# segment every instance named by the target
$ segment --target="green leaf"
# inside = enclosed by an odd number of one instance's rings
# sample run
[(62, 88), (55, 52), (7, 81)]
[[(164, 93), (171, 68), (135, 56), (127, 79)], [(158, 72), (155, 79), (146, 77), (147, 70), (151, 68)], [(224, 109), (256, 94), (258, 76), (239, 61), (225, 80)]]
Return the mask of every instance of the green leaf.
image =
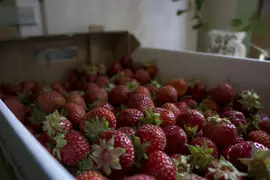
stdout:
[(178, 10), (176, 14), (179, 16), (188, 11), (186, 10)]
[(112, 150), (112, 156), (115, 157), (119, 157), (123, 155), (126, 151), (126, 149), (122, 148), (116, 148)]

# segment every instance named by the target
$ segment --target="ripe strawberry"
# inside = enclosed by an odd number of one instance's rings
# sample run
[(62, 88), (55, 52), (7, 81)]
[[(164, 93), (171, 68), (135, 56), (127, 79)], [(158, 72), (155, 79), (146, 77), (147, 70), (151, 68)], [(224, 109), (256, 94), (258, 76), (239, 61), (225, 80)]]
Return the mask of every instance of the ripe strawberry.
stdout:
[(185, 147), (186, 142), (187, 144), (187, 138), (186, 134), (183, 129), (182, 129), (178, 126), (172, 125), (168, 125), (163, 128), (163, 130), (166, 135), (167, 144), (165, 150), (165, 152), (169, 154), (178, 153), (182, 154)]
[(167, 156), (164, 152), (160, 151), (154, 151), (149, 154), (148, 159), (145, 163), (142, 171), (147, 174), (151, 175), (158, 179), (163, 180), (175, 180), (176, 176), (176, 169), (171, 160), (169, 156)]
[(119, 61), (120, 61), (121, 66), (124, 68), (132, 68), (133, 66), (133, 61), (131, 57), (129, 56), (124, 56), (122, 57), (121, 57)]
[(190, 109), (196, 109), (198, 105), (196, 101), (192, 99), (188, 98), (187, 98), (183, 100), (187, 105)]
[(171, 103), (166, 103), (162, 105), (162, 109), (163, 108), (167, 109), (173, 112), (176, 117), (176, 119), (181, 112), (177, 106), (175, 104)]
[(24, 81), (23, 83), (22, 81), (21, 87), (21, 91), (24, 92), (28, 92), (32, 93), (33, 90), (35, 86), (35, 83), (30, 81)]
[(93, 83), (84, 83), (82, 89), (80, 90), (87, 91), (93, 89), (98, 89), (99, 87), (97, 84)]
[(37, 102), (41, 110), (45, 112), (46, 113), (52, 113), (56, 110), (61, 108), (66, 102), (65, 98), (59, 93), (55, 91), (47, 91), (40, 93), (37, 97)]
[(157, 81), (151, 81), (151, 83), (145, 86), (149, 89), (149, 90), (152, 95), (155, 95), (158, 90), (161, 86)]
[(65, 165), (70, 166), (77, 166), (79, 162), (83, 160), (88, 156), (89, 152), (89, 144), (87, 140), (80, 132), (73, 130), (72, 131), (65, 135), (61, 134), (55, 137), (56, 144), (56, 148), (53, 150), (53, 154), (56, 155), (57, 159), (62, 163)]
[(76, 176), (76, 180), (109, 180), (101, 174), (95, 171), (87, 170), (89, 171), (85, 171), (81, 173)]
[(128, 99), (127, 105), (130, 109), (131, 108), (137, 109), (143, 112), (148, 111), (146, 110), (152, 109), (154, 108), (154, 104), (151, 98), (143, 94), (137, 93), (130, 95)]
[(181, 101), (174, 104), (181, 110), (184, 109), (188, 109), (189, 108), (187, 104), (183, 101)]
[(104, 88), (108, 86), (110, 82), (107, 76), (97, 76), (95, 80), (95, 82), (100, 88)]
[(122, 71), (122, 67), (120, 63), (118, 61), (114, 61), (110, 66), (108, 69), (108, 73), (107, 71), (108, 76), (112, 77), (113, 76), (119, 72)]
[(86, 112), (84, 108), (84, 107), (81, 106), (77, 104), (73, 103), (66, 103), (63, 108), (64, 112), (66, 116), (71, 122), (74, 126), (78, 126), (80, 122), (83, 118), (85, 116)]
[(1, 86), (1, 90), (4, 94), (11, 95), (16, 95), (20, 92), (22, 88), (20, 83), (16, 83), (12, 84), (2, 84)]
[(228, 160), (239, 170), (244, 172), (247, 170), (247, 166), (242, 163), (239, 159), (240, 158), (251, 158), (253, 154), (253, 152), (260, 150), (268, 151), (268, 147), (267, 149), (264, 145), (258, 143), (249, 141), (244, 141), (246, 142), (239, 143), (232, 146), (229, 151), (228, 156)]
[(122, 110), (119, 115), (117, 119), (117, 123), (118, 127), (128, 126), (132, 127), (137, 125), (137, 124), (140, 120), (140, 119), (144, 117), (143, 111), (142, 113), (140, 110), (136, 109), (124, 109), (126, 110)]
[(137, 71), (136, 69), (134, 76), (137, 81), (142, 84), (146, 84), (151, 82), (151, 78), (149, 72), (148, 72), (143, 69), (138, 69)]
[(100, 100), (106, 102), (108, 101), (108, 95), (106, 91), (104, 89), (100, 88), (94, 88), (92, 89), (88, 89), (85, 94), (85, 98), (87, 103), (91, 103), (95, 101)]
[(5, 104), (10, 110), (18, 119), (19, 120), (23, 123), (25, 120), (26, 115), (24, 109), (25, 111), (24, 107), (25, 108), (23, 104), (21, 102), (14, 98), (9, 98), (4, 101)]
[(234, 91), (230, 84), (226, 82), (223, 82), (218, 85), (218, 86), (213, 89), (209, 91), (209, 93), (214, 101), (218, 103), (220, 105), (226, 105), (233, 101), (234, 95)]
[(155, 79), (158, 73), (158, 69), (156, 65), (157, 64), (150, 64), (146, 66), (146, 69), (149, 73), (151, 78), (154, 79)]
[(138, 86), (135, 90), (134, 92), (136, 93), (140, 93), (145, 95), (151, 97), (151, 93), (150, 92), (146, 87), (142, 86)]
[(163, 104), (169, 102), (173, 103), (177, 102), (178, 97), (177, 92), (177, 91), (174, 87), (170, 85), (165, 85), (167, 86), (162, 87), (157, 91), (156, 96), (156, 100), (161, 104)]
[(219, 111), (219, 107), (217, 103), (212, 99), (208, 98), (204, 99), (201, 103), (198, 108), (199, 109), (204, 112), (208, 110), (209, 110), (217, 112)]
[(119, 85), (115, 87), (109, 92), (109, 102), (113, 105), (117, 106), (118, 105), (125, 104), (128, 98), (130, 92), (131, 92), (126, 86), (122, 85)]
[(159, 114), (159, 118), (162, 122), (161, 126), (162, 124), (162, 126), (169, 125), (175, 125), (176, 123), (176, 117), (173, 112), (167, 109), (163, 108), (154, 108), (153, 111), (153, 113), (157, 113)]
[(195, 145), (202, 147), (204, 146), (202, 145), (206, 145), (209, 150), (211, 148), (213, 150), (211, 154), (213, 156), (216, 158), (218, 158), (218, 149), (216, 145), (212, 140), (205, 137), (198, 137), (194, 139), (189, 143), (189, 144), (193, 146), (197, 146)]
[(137, 82), (139, 84), (137, 81), (132, 79), (132, 78), (125, 76), (120, 76), (116, 78), (114, 82), (116, 85), (125, 85), (130, 82)]
[(182, 97), (183, 96), (187, 93), (188, 87), (188, 86), (187, 82), (183, 79), (172, 79), (174, 80), (170, 80), (167, 84), (168, 85), (170, 85), (174, 87), (177, 91), (178, 97)]
[(134, 77), (134, 73), (131, 71), (133, 70), (131, 70), (127, 68), (125, 69), (120, 73), (125, 77), (133, 78)]
[(138, 130), (136, 134), (140, 139), (142, 143), (150, 143), (150, 145), (147, 149), (147, 152), (161, 151), (165, 151), (164, 150), (166, 146), (166, 136), (163, 130), (159, 127), (154, 125), (148, 124), (141, 126)]
[(72, 125), (70, 121), (63, 116), (58, 113), (58, 111), (53, 112), (55, 113), (50, 114), (45, 117), (46, 119), (43, 123), (43, 130), (48, 137), (50, 138), (54, 138), (55, 137), (60, 133), (64, 135), (68, 133), (72, 130)]
[(53, 90), (63, 95), (67, 94), (67, 90), (61, 85), (63, 84), (55, 83), (50, 86), (52, 90)]
[(135, 162), (135, 151), (131, 140), (123, 132), (117, 130), (113, 130), (102, 133), (99, 137), (96, 144), (92, 145), (93, 150), (92, 155), (94, 160), (97, 165), (97, 168), (102, 170), (106, 175), (110, 175), (112, 170), (119, 170), (129, 168), (133, 166)]
[(248, 124), (248, 129), (251, 130), (259, 129), (264, 131), (268, 133), (269, 135), (270, 131), (270, 120), (267, 114), (263, 113), (264, 112), (260, 112), (252, 116), (248, 119), (249, 123)]
[(95, 82), (96, 80), (96, 78), (98, 73), (98, 69), (97, 67), (92, 65), (88, 65), (88, 66), (82, 68), (82, 74), (85, 75), (85, 76), (87, 80), (87, 82)]
[(231, 163), (227, 161), (223, 158), (219, 159), (221, 160), (215, 160), (209, 165), (208, 172), (207, 172), (205, 177), (210, 180), (223, 180), (227, 179), (234, 180), (241, 180), (245, 179), (242, 177), (247, 175), (244, 173), (239, 172)]
[(110, 104), (107, 102), (100, 101), (98, 100), (99, 101), (94, 101), (92, 104), (92, 108), (102, 107), (111, 111), (114, 112), (114, 107)]
[(222, 117), (229, 119), (234, 125), (238, 127), (242, 125), (246, 125), (247, 123), (245, 116), (244, 117), (243, 113), (240, 112), (235, 110), (229, 110), (224, 112), (223, 112), (221, 116)]
[(126, 134), (126, 135), (130, 137), (131, 136), (135, 135), (136, 131), (132, 128), (130, 127), (121, 127), (117, 129), (117, 130), (122, 132)]
[(188, 82), (188, 91), (190, 95), (191, 93), (192, 98), (198, 101), (199, 101), (203, 100), (206, 96), (206, 89), (207, 89), (205, 84), (203, 82), (199, 81), (195, 81), (197, 80)]
[(270, 148), (270, 135), (267, 133), (261, 130), (257, 130), (250, 132), (248, 135), (248, 140), (251, 141), (259, 143), (263, 145), (268, 148)]
[(72, 84), (68, 81), (67, 80), (63, 82), (62, 85), (67, 91), (70, 91), (72, 88)]
[(260, 102), (260, 97), (254, 91), (248, 90), (243, 90), (234, 97), (233, 105), (234, 109), (239, 111), (243, 113), (246, 117), (248, 117), (257, 113), (260, 108), (261, 110), (262, 106)]
[(67, 103), (74, 103), (81, 106), (85, 109), (86, 108), (86, 104), (84, 99), (80, 93), (75, 91), (70, 93), (69, 93), (66, 98)]
[(227, 147), (236, 143), (237, 131), (237, 129), (234, 124), (232, 124), (229, 120), (224, 118), (220, 118), (217, 116), (211, 116), (213, 117), (208, 117), (206, 123), (203, 128), (203, 133), (205, 137), (209, 138), (215, 142), (218, 147)]
[(193, 136), (202, 129), (203, 126), (205, 122), (205, 118), (204, 117), (200, 112), (196, 110), (184, 109), (180, 114), (177, 119), (177, 125), (183, 128), (187, 134), (187, 135), (192, 137)]
[(152, 176), (144, 174), (136, 174), (138, 175), (134, 175), (126, 178), (125, 180), (156, 180), (156, 178)]

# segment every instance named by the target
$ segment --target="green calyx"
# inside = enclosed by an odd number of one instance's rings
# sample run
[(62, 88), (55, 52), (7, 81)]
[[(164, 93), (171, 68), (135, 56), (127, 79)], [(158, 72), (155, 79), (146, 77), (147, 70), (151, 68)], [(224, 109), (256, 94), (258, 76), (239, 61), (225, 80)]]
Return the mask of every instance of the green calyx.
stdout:
[(120, 77), (123, 77), (124, 76), (123, 73), (119, 72), (118, 73), (114, 75), (114, 76), (110, 78), (110, 82), (113, 82)]
[(110, 83), (109, 83), (105, 89), (106, 92), (110, 92), (115, 86), (114, 84)]
[(258, 150), (253, 144), (252, 147), (252, 154), (251, 158), (240, 158), (239, 160), (244, 164), (248, 166), (248, 175), (251, 177), (253, 177), (257, 180), (263, 180), (270, 179), (270, 152), (268, 149), (267, 151), (260, 149)]
[(189, 127), (185, 125), (184, 124), (184, 129), (186, 133), (189, 138), (194, 138), (192, 137), (196, 136), (196, 134), (198, 130), (198, 125), (193, 127)]
[(82, 71), (86, 74), (89, 75), (97, 75), (98, 71), (98, 68), (96, 66), (90, 65), (89, 66), (85, 66)]
[(188, 160), (192, 165), (192, 169), (195, 169), (203, 171), (207, 168), (210, 163), (215, 159), (212, 155), (214, 151), (213, 148), (208, 148), (207, 144), (205, 144), (201, 147), (197, 145), (196, 146), (188, 145), (187, 143), (187, 146), (191, 154), (191, 155), (188, 156)]
[(131, 138), (135, 151), (135, 157), (136, 161), (135, 166), (137, 167), (141, 167), (141, 165), (142, 161), (148, 159), (148, 157), (146, 153), (148, 148), (149, 146), (150, 148), (150, 142), (142, 143), (141, 142), (140, 138), (136, 136), (131, 136)]
[(65, 133), (60, 123), (61, 121), (65, 119), (62, 115), (61, 117), (58, 111), (53, 112), (55, 113), (50, 114), (45, 117), (46, 120), (43, 123), (43, 131), (47, 132), (49, 136), (55, 136), (57, 132), (61, 132)]
[(224, 123), (231, 123), (231, 121), (229, 119), (225, 118), (220, 118), (218, 114), (216, 114), (216, 115), (208, 117), (207, 120), (207, 122), (219, 124), (223, 122)]
[(199, 81), (193, 78), (193, 79), (188, 80), (188, 82), (187, 83), (189, 87), (194, 88), (195, 86)]
[(78, 167), (79, 171), (76, 173), (79, 174), (84, 171), (90, 170), (94, 170), (94, 164), (92, 160), (92, 158), (89, 154), (88, 157), (85, 159), (79, 162)]
[(259, 127), (259, 123), (261, 119), (260, 114), (258, 113), (248, 118), (248, 122), (247, 127), (248, 131), (250, 131), (256, 129), (260, 129)]
[(33, 102), (30, 98), (30, 96), (33, 94), (30, 92), (22, 92), (17, 94), (17, 98), (21, 103), (25, 105), (29, 105), (33, 103)]
[(57, 136), (53, 138), (55, 140), (56, 144), (56, 145), (53, 151), (53, 155), (57, 155), (55, 156), (59, 159), (57, 160), (61, 160), (61, 151), (60, 153), (61, 148), (63, 148), (68, 143), (66, 139), (65, 140), (65, 135), (63, 134), (58, 134)]
[(190, 166), (191, 167), (186, 156), (182, 155), (181, 155), (179, 160), (177, 159), (172, 158), (172, 161), (175, 166), (177, 170), (178, 177), (180, 177), (186, 174), (191, 172)]
[(160, 115), (159, 113), (155, 113), (154, 114), (153, 109), (149, 109), (149, 111), (145, 111), (145, 117), (141, 118), (140, 121), (144, 124), (151, 124), (159, 126), (162, 122), (161, 118), (160, 120)]
[(150, 85), (154, 85), (158, 88), (161, 88), (163, 86), (159, 83), (158, 82), (157, 80), (152, 80), (150, 83)]
[(239, 96), (241, 96), (241, 99), (237, 101), (243, 106), (243, 107), (249, 111), (250, 111), (254, 108), (259, 109), (263, 108), (263, 107), (260, 101), (260, 98), (256, 92), (252, 91), (248, 91), (245, 93), (243, 93)]
[(221, 178), (228, 180), (235, 180), (239, 178), (240, 177), (248, 175), (245, 173), (239, 172), (230, 162), (225, 160), (224, 157), (221, 157), (220, 160), (216, 160), (212, 162), (210, 168), (208, 168), (208, 171), (212, 174), (214, 174), (214, 179), (223, 179)]
[(120, 163), (120, 157), (127, 151), (123, 148), (118, 148), (120, 147), (115, 148), (114, 145), (114, 137), (111, 138), (111, 139), (106, 142), (106, 140), (104, 139), (100, 140), (100, 144), (98, 145), (96, 144), (92, 145), (93, 152), (92, 153), (92, 158), (95, 163), (96, 163), (96, 167), (97, 169), (101, 169), (106, 175), (110, 175), (112, 171), (112, 169), (119, 170), (123, 169)]
[(85, 122), (86, 124), (86, 131), (85, 135), (89, 138), (89, 140), (93, 141), (94, 140), (102, 133), (108, 130), (110, 130), (109, 126), (109, 122), (107, 121), (106, 117), (102, 116), (104, 117), (101, 118), (97, 116), (95, 118)]
[(135, 91), (138, 86), (139, 85), (135, 82), (127, 82), (126, 85), (127, 88), (132, 91)]
[(37, 123), (43, 123), (46, 119), (46, 115), (42, 110), (35, 108), (33, 108), (32, 111), (31, 121)]

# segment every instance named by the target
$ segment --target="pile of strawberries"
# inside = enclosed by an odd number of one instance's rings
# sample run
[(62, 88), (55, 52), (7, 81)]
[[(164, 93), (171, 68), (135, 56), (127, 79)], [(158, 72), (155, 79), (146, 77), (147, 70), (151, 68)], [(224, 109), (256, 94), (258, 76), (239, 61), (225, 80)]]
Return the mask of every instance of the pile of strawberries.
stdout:
[(0, 88), (0, 97), (15, 115), (29, 130), (45, 148), (79, 180), (104, 180), (108, 179), (145, 180), (173, 180), (206, 179), (215, 180), (270, 179), (270, 150), (270, 118), (263, 112), (259, 96), (253, 90), (244, 90), (236, 93), (228, 82), (223, 82), (212, 88), (207, 88), (203, 82), (196, 80), (173, 79), (163, 85), (157, 82), (157, 67), (153, 65), (143, 65), (135, 64), (130, 57), (122, 57), (119, 61), (115, 61), (106, 69), (104, 65), (96, 66), (83, 66), (72, 70), (65, 82), (49, 84), (27, 81), (15, 84), (2, 84)]

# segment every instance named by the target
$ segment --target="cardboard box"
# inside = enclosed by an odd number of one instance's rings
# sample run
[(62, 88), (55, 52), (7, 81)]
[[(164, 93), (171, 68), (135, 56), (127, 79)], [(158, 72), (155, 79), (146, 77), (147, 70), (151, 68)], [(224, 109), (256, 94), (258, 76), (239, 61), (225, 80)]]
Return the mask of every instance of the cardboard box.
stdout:
[[(270, 103), (268, 99), (270, 96), (270, 62), (260, 62), (253, 59), (245, 59), (216, 55), (211, 55), (202, 53), (169, 51), (139, 47), (139, 44), (135, 37), (127, 32), (98, 32), (100, 33), (81, 34), (77, 34), (69, 36), (64, 35), (43, 37), (34, 37), (22, 39), (17, 39), (7, 40), (0, 42), (0, 81), (6, 82), (28, 80), (55, 82), (62, 81), (66, 76), (67, 71), (71, 68), (80, 64), (93, 63), (91, 64), (109, 63), (119, 58), (124, 55), (133, 54), (134, 61), (146, 61), (155, 60), (160, 71), (160, 79), (163, 83), (172, 78), (181, 77), (189, 79), (194, 78), (200, 79), (205, 82), (208, 86), (213, 87), (221, 81), (228, 80), (237, 91), (242, 89), (251, 88), (257, 91), (261, 96), (266, 109), (270, 113)], [(12, 165), (15, 173), (18, 179), (40, 179), (68, 180), (73, 178), (38, 142), (16, 118), (0, 100), (0, 133), (1, 141), (0, 146), (6, 157)]]

